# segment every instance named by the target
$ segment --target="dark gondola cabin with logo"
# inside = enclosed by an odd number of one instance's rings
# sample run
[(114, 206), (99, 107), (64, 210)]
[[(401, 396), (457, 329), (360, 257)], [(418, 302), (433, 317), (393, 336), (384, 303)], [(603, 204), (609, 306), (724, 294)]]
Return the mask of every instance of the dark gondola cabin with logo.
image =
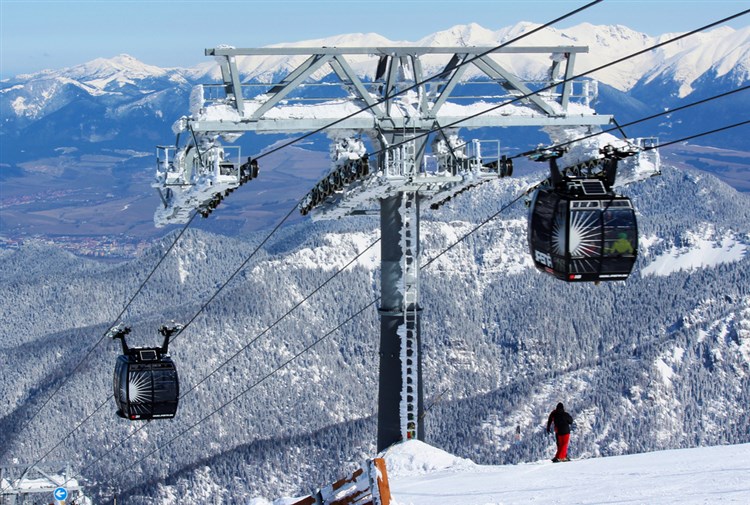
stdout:
[(637, 257), (638, 239), (635, 211), (628, 197), (615, 194), (611, 188), (615, 179), (618, 157), (625, 157), (624, 153), (605, 148), (601, 159), (567, 168), (562, 172), (558, 169), (556, 159), (563, 153), (555, 152), (542, 159), (550, 161), (551, 178), (535, 191), (530, 207), (528, 236), (530, 251), (536, 267), (540, 270), (568, 282), (603, 281), (625, 280), (630, 274)]
[(117, 407), (117, 415), (130, 420), (142, 420), (170, 418), (174, 417), (178, 406), (179, 394), (179, 381), (175, 365), (168, 353), (169, 338), (181, 330), (181, 326), (168, 327), (162, 326), (159, 330), (164, 337), (163, 346), (151, 348), (139, 347), (129, 348), (124, 337), (130, 332), (130, 328), (122, 327), (112, 330), (112, 338), (121, 340), (123, 354), (118, 357), (115, 366), (113, 381), (114, 396)]

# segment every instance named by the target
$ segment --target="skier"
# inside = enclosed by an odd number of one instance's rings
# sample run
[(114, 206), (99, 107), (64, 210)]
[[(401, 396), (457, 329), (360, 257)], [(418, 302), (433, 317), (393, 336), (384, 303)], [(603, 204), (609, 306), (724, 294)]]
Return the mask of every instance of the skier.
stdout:
[(573, 419), (569, 413), (565, 412), (564, 407), (562, 403), (558, 403), (555, 409), (549, 414), (546, 430), (548, 434), (551, 433), (550, 428), (553, 423), (556, 436), (557, 452), (551, 462), (563, 462), (568, 461), (567, 452), (570, 435), (570, 429)]

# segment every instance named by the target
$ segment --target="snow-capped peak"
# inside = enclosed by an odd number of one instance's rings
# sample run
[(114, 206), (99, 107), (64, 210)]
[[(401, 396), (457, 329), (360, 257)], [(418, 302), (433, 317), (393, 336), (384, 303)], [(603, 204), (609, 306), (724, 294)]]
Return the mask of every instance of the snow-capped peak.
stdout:
[(394, 42), (376, 33), (356, 33), (340, 34), (323, 38), (286, 43), (274, 44), (267, 47), (359, 47), (374, 46), (372, 47), (395, 45), (405, 45), (405, 42)]
[[(676, 83), (681, 98), (692, 92), (695, 81), (707, 74), (718, 77), (730, 74), (740, 83), (750, 78), (750, 27), (737, 30), (726, 26), (699, 33), (596, 72), (590, 76), (621, 91), (628, 91), (640, 82), (646, 84), (655, 80)], [(653, 37), (621, 25), (597, 25), (582, 23), (568, 28), (545, 28), (522, 39), (513, 45), (530, 46), (587, 46), (588, 52), (577, 55), (576, 72), (581, 74), (673, 38), (678, 34), (669, 34)], [(276, 44), (268, 47), (362, 47), (403, 46), (456, 47), (466, 46), (493, 47), (512, 40), (542, 26), (532, 22), (521, 22), (493, 31), (476, 23), (460, 24), (424, 37), (417, 41), (393, 41), (376, 33), (358, 33), (340, 34), (324, 38)], [(111, 58), (99, 58), (81, 65), (56, 71), (45, 71), (29, 76), (19, 76), (19, 81), (62, 76), (80, 81), (100, 89), (114, 81), (120, 84), (148, 78), (162, 78), (176, 69), (164, 69), (144, 63), (125, 53)], [(247, 80), (268, 79), (284, 69), (295, 68), (303, 60), (302, 56), (253, 56), (237, 58), (238, 67)], [(524, 78), (533, 80), (545, 75), (549, 64), (548, 54), (515, 54), (494, 57), (510, 71)], [(211, 59), (182, 72), (194, 79), (220, 77), (218, 65)], [(365, 64), (366, 56), (351, 56), (350, 62), (359, 73), (371, 72), (372, 62)], [(438, 65), (438, 58), (428, 57), (425, 63)], [(321, 77), (331, 70), (325, 67), (315, 77)]]
[(128, 54), (121, 54), (110, 58), (97, 58), (88, 62), (71, 67), (67, 67), (56, 70), (45, 70), (32, 74), (25, 74), (17, 76), (16, 80), (29, 80), (62, 77), (81, 81), (85, 81), (108, 78), (117, 75), (133, 80), (154, 77), (164, 77), (169, 71), (157, 66), (146, 64)]
[[(679, 87), (682, 97), (692, 91), (692, 83), (711, 69), (720, 76), (740, 67), (740, 79), (747, 79), (750, 73), (750, 28), (738, 30), (728, 27), (720, 27), (667, 45), (599, 71), (591, 77), (622, 91), (627, 91), (640, 82), (648, 82), (656, 78), (675, 81)], [(653, 37), (621, 25), (596, 25), (582, 23), (568, 28), (545, 28), (522, 39), (515, 45), (528, 46), (587, 46), (588, 52), (577, 55), (576, 72), (581, 74), (675, 37), (677, 33)], [(390, 40), (374, 33), (360, 33), (344, 34), (320, 39), (274, 45), (268, 47), (373, 47), (410, 45), (436, 47), (493, 47), (509, 41), (540, 27), (537, 23), (519, 22), (512, 26), (493, 31), (476, 23), (460, 24), (427, 36), (415, 42)], [(545, 74), (549, 64), (548, 54), (515, 54), (494, 57), (510, 71), (524, 78), (535, 79)], [(240, 70), (248, 79), (267, 78), (279, 69), (293, 67), (300, 57), (247, 57), (239, 59)], [(218, 69), (213, 63), (194, 68), (193, 74), (218, 76)], [(366, 71), (365, 67), (359, 68), (357, 64), (364, 57), (352, 57), (352, 62), (358, 71)], [(427, 57), (427, 66), (433, 58)]]
[(729, 27), (721, 27), (709, 32), (695, 34), (692, 38), (671, 47), (667, 46), (661, 53), (661, 61), (645, 74), (645, 81), (650, 82), (656, 79), (671, 79), (680, 84), (679, 95), (682, 99), (693, 91), (693, 83), (702, 76), (708, 73), (713, 77), (721, 77), (736, 69), (737, 73), (735, 77), (738, 81), (750, 80), (750, 26), (740, 30), (735, 30)]
[(421, 39), (414, 44), (418, 46), (453, 46), (464, 47), (477, 46), (498, 45), (496, 33), (485, 28), (476, 23), (461, 25), (456, 25), (446, 30), (437, 32)]
[(166, 70), (156, 66), (146, 64), (127, 54), (121, 54), (112, 58), (98, 58), (83, 64), (62, 71), (63, 74), (71, 78), (78, 79), (87, 82), (99, 80), (111, 81), (114, 77), (118, 80), (133, 80), (164, 77), (167, 73)]

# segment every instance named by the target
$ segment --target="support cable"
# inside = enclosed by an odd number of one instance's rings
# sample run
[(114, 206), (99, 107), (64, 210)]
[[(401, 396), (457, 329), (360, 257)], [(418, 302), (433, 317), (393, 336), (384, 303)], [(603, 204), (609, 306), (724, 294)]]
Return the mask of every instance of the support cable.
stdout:
[(119, 476), (135, 464), (141, 462), (150, 456), (160, 451), (189, 431), (195, 428), (214, 415), (249, 392), (286, 367), (298, 358), (309, 351), (319, 343), (337, 331), (345, 325), (360, 315), (379, 301), (380, 297), (377, 297), (351, 315), (334, 328), (329, 331), (305, 347), (300, 351), (270, 372), (265, 375), (256, 381), (200, 419), (181, 431), (170, 439), (159, 443), (157, 447), (144, 456), (126, 466), (121, 471), (114, 474), (113, 478)]
[[(380, 299), (379, 295), (359, 309), (339, 324), (311, 343), (306, 346), (300, 351), (280, 365), (256, 381), (200, 419), (181, 431), (170, 439), (165, 441), (145, 455), (130, 463), (121, 470), (112, 475), (112, 478), (116, 478), (134, 465), (141, 462), (169, 445), (186, 433), (194, 429), (199, 425), (264, 382), (310, 350), (319, 343), (333, 334), (377, 303)], [(444, 254), (450, 250), (497, 216), (519, 201), (528, 191), (524, 191), (496, 212), (466, 233), (433, 258), (420, 267), (422, 271)], [(356, 261), (381, 239), (377, 239), (366, 249), (361, 252), (346, 265), (349, 265)], [(344, 269), (340, 269), (332, 278)]]
[[(119, 472), (114, 474), (113, 478), (118, 476), (133, 465), (142, 461), (169, 445), (180, 437), (243, 396), (310, 350), (316, 345), (334, 333), (361, 314), (380, 300), (379, 295), (338, 325), (320, 337), (283, 363), (250, 385), (202, 418), (181, 431), (173, 437), (137, 460), (132, 462)], [(535, 185), (520, 193), (497, 211), (483, 220), (421, 266), (419, 270), (424, 270), (441, 257), (478, 230), (514, 205), (538, 185)], [(750, 120), (709, 131), (670, 142), (664, 145), (682, 142), (689, 138), (695, 138), (726, 130), (747, 124), (750, 124)], [(359, 259), (367, 250), (375, 245), (381, 239), (377, 239), (368, 248), (361, 252), (350, 261), (347, 266)], [(327, 282), (344, 270), (343, 268), (330, 277)], [(288, 316), (290, 311), (281, 318)], [(226, 362), (219, 366), (225, 366)]]
[(562, 84), (576, 80), (596, 72), (610, 67), (677, 41), (718, 25), (745, 15), (750, 13), (750, 8), (722, 19), (656, 44), (650, 47), (635, 52), (608, 63), (599, 66), (568, 78), (557, 81), (553, 84), (541, 88), (526, 94), (520, 95), (514, 98), (470, 115), (450, 123), (443, 125), (439, 125), (437, 129), (418, 134), (406, 140), (394, 143), (386, 148), (368, 154), (371, 156), (427, 136), (435, 131), (441, 131), (446, 128), (450, 128), (455, 127), (468, 120), (476, 118), (488, 113), (529, 98), (543, 92), (551, 90)]
[(627, 141), (628, 137), (623, 128), (625, 128), (623, 126), (619, 124), (617, 120), (613, 117), (612, 121), (615, 125), (615, 129), (617, 129), (620, 133), (621, 134), (623, 139)]
[[(176, 244), (195, 218), (197, 212), (194, 212), (188, 221), (183, 227), (170, 247), (144, 281), (111, 326), (93, 346), (70, 374), (68, 374), (60, 385), (21, 429), (20, 431), (26, 429), (68, 380), (72, 377), (93, 351), (104, 339), (109, 331), (113, 328), (136, 297)], [(253, 159), (260, 159), (334, 126), (361, 113), (429, 82), (440, 76), (441, 72), (382, 99), (341, 119), (334, 121), (327, 125), (263, 153)], [(603, 1), (604, 0), (595, 0), (582, 6), (513, 39), (477, 55), (458, 64), (456, 68), (460, 67), (529, 36), (556, 23), (581, 12)], [(269, 235), (262, 241), (263, 245), (292, 214), (300, 202), (298, 202), (286, 216), (280, 221)], [(185, 326), (187, 327), (197, 316), (218, 294), (218, 291), (205, 303), (201, 309)], [(230, 280), (238, 273), (239, 269), (231, 276)], [(248, 259), (242, 264), (244, 265), (250, 260)], [(253, 253), (257, 252), (257, 248)]]
[[(284, 319), (288, 317), (295, 310), (318, 292), (340, 274), (353, 264), (373, 247), (380, 242), (380, 238), (378, 238), (345, 265), (339, 269), (320, 285), (312, 291), (279, 318), (246, 344), (186, 391), (180, 395), (180, 399), (182, 399), (216, 373), (264, 335), (270, 331)], [(82, 469), (84, 471), (93, 466), (132, 437), (135, 434), (147, 426), (144, 424), (125, 438), (114, 447)], [(335, 332), (339, 328), (337, 327), (328, 334)], [(289, 363), (285, 363), (282, 367), (287, 365)], [(268, 377), (264, 377), (261, 382), (267, 378)], [(347, 323), (347, 319), (342, 325)], [(316, 343), (323, 339), (318, 339)], [(105, 401), (109, 401), (109, 397)], [(239, 272), (240, 268), (235, 273)]]
[[(611, 63), (600, 66), (585, 73), (580, 74), (569, 79), (556, 83), (555, 86), (557, 86), (560, 84), (569, 80), (576, 79), (588, 74), (588, 73), (592, 73), (601, 70), (610, 66), (621, 62), (638, 55), (642, 54), (646, 52), (676, 41), (681, 39), (689, 35), (691, 35), (706, 29), (735, 18), (746, 14), (750, 12), (750, 8), (746, 10), (732, 16), (723, 19), (705, 26), (687, 33), (673, 38), (646, 49), (637, 52), (625, 57), (618, 59)], [(656, 149), (656, 148), (676, 143), (683, 142), (687, 140), (722, 131), (741, 126), (750, 123), (749, 121), (742, 122), (720, 128), (694, 135), (681, 139), (670, 142), (665, 144), (661, 144), (660, 146), (654, 146), (645, 149)], [(501, 107), (522, 99), (527, 98), (532, 95), (545, 91), (553, 86), (548, 87), (540, 89), (534, 92), (517, 98), (508, 102), (503, 103), (491, 108), (468, 117), (463, 120), (470, 119), (474, 117), (477, 117), (484, 114), (497, 109)], [(453, 247), (459, 242), (465, 239), (468, 235), (468, 234), (472, 233), (498, 215), (509, 206), (506, 206), (491, 217), (478, 226), (474, 228), (468, 233), (447, 249), (441, 253), (437, 256), (428, 261), (422, 268), (423, 268), (430, 264), (443, 254)], [(296, 204), (292, 209), (287, 215), (266, 238), (263, 243), (270, 238), (270, 237), (288, 218), (296, 208)], [(450, 127), (463, 121), (461, 120), (449, 125), (442, 126), (437, 129), (427, 132), (427, 134), (432, 133), (432, 131), (437, 131), (438, 129), (442, 130), (442, 128)], [(311, 347), (340, 327), (340, 326), (330, 332), (324, 336), (314, 342), (310, 347)], [(198, 422), (198, 424), (214, 413), (226, 406), (224, 403), (221, 407), (210, 414), (205, 418)], [(84, 422), (80, 423), (73, 431), (77, 430), (81, 425), (93, 415), (96, 411), (88, 416)], [(285, 366), (301, 354), (298, 354), (282, 365), (283, 368)], [(513, 200), (510, 205), (514, 203), (520, 199), (524, 193)], [(307, 137), (305, 136), (299, 138), (292, 142), (293, 143)], [(255, 386), (251, 386), (253, 387), (244, 390), (242, 394), (245, 394), (250, 389)], [(239, 269), (232, 275), (232, 279), (238, 273), (240, 269)], [(368, 307), (373, 304), (377, 302), (378, 298), (369, 304)], [(599, 2), (600, 0), (596, 1), (598, 2), (594, 2), (586, 6), (587, 7)], [(189, 321), (192, 322), (196, 318), (198, 314), (197, 314)], [(336, 122), (329, 124), (328, 128), (336, 124)], [(270, 151), (263, 154), (265, 155), (269, 154), (275, 151)], [(212, 300), (218, 295), (218, 291), (211, 299)], [(205, 304), (201, 309), (200, 313), (204, 309), (207, 304)], [(343, 323), (342, 325), (351, 320), (354, 316)], [(181, 235), (187, 227), (186, 225), (180, 234)], [(228, 281), (219, 289), (221, 289), (230, 281)], [(96, 345), (103, 340), (104, 336), (103, 336)], [(691, 105), (697, 105), (697, 103), (702, 103), (703, 101), (695, 103)], [(72, 432), (71, 432), (64, 438), (68, 438)], [(285, 147), (291, 144), (286, 144), (281, 147)], [(194, 213), (190, 220), (195, 217)], [(681, 108), (677, 108), (672, 111), (678, 110)], [(357, 315), (365, 309), (359, 312), (354, 315)], [(370, 247), (371, 247), (376, 243), (372, 243)], [(240, 395), (234, 398), (236, 399), (242, 395)], [(97, 408), (97, 411), (101, 408), (101, 406)], [(262, 382), (266, 377), (260, 380)], [(230, 402), (235, 400), (233, 398)], [(598, 134), (604, 133), (603, 131)], [(684, 106), (683, 109), (688, 106)], [(274, 372), (271, 372), (271, 376)], [(395, 147), (394, 145), (390, 148)], [(172, 248), (174, 246), (174, 242), (173, 244)], [(243, 265), (247, 263), (246, 261)], [(174, 440), (173, 438), (170, 442)], [(312, 134), (308, 134), (308, 136)], [(159, 262), (163, 261), (163, 259)], [(260, 337), (256, 337), (256, 339)], [(193, 387), (191, 390), (195, 388)], [(224, 364), (220, 365), (223, 366)], [(728, 94), (730, 93), (725, 93)], [(719, 95), (722, 96), (724, 95)], [(706, 101), (708, 100), (703, 100)], [(362, 109), (365, 110), (367, 109)], [(278, 323), (278, 322), (273, 325)]]
[[(663, 116), (709, 102), (713, 100), (725, 97), (732, 94), (750, 89), (750, 84), (742, 87), (717, 95), (671, 109), (620, 125), (616, 127), (579, 137), (572, 140), (552, 145), (543, 149), (555, 149), (565, 147), (574, 143), (589, 139), (606, 133), (610, 133), (616, 130), (631, 126), (657, 118)], [(531, 155), (537, 152), (538, 148), (512, 156), (508, 159), (514, 159)], [(669, 144), (662, 144), (657, 147), (661, 147)], [(680, 140), (685, 142), (685, 139)]]
[(707, 131), (689, 136), (683, 138), (658, 145), (645, 147), (644, 150), (652, 150), (663, 147), (679, 143), (685, 142), (692, 139), (727, 130), (737, 127), (745, 125), (750, 124), (750, 120), (746, 120), (741, 122)]
[(381, 239), (377, 238), (369, 246), (359, 253), (345, 265), (339, 269), (318, 286), (270, 325), (243, 346), (202, 379), (195, 384), (180, 396), (181, 399), (198, 387), (246, 349), (279, 324), (283, 320), (289, 316), (294, 311), (303, 304), (354, 263), (374, 246), (379, 243)]
[[(377, 239), (361, 252), (343, 267), (333, 274), (324, 282), (268, 327), (188, 390), (180, 396), (182, 398), (195, 389), (269, 331), (287, 317), (295, 310), (347, 268), (378, 243), (381, 239)], [(484, 225), (488, 223), (510, 207), (536, 187), (536, 185), (521, 193), (502, 208), (482, 221), (448, 247), (429, 260), (425, 262), (420, 269), (426, 268)], [(222, 406), (208, 415), (209, 417), (225, 407), (229, 403), (235, 400), (266, 379), (286, 366), (292, 361), (321, 341), (339, 329), (370, 306), (378, 302), (381, 297), (377, 297), (364, 308), (316, 341), (312, 344), (263, 378)], [(745, 125), (750, 124), (750, 120), (741, 122), (696, 134), (655, 146), (645, 148), (645, 151), (678, 143)], [(42, 460), (61, 444), (110, 400), (108, 398), (62, 440), (45, 454), (36, 464)], [(148, 424), (144, 424), (111, 449), (83, 469), (87, 469), (99, 462), (107, 455), (119, 447), (138, 432), (145, 428)], [(690, 105), (696, 105), (711, 99), (707, 99)], [(222, 289), (228, 284), (229, 280), (218, 289)], [(233, 274), (232, 278), (237, 274), (242, 267)], [(191, 321), (195, 319), (198, 314), (195, 315)], [(203, 418), (199, 423), (207, 418)], [(606, 132), (598, 132), (601, 134)], [(175, 436), (170, 442), (176, 438)]]
[(201, 306), (192, 318), (188, 320), (180, 331), (172, 340), (172, 342), (178, 338), (190, 324), (192, 324), (197, 318), (207, 307), (224, 289), (246, 266), (260, 249), (278, 230), (289, 218), (293, 214), (296, 209), (296, 205), (286, 214), (266, 236), (256, 248), (252, 252), (215, 291), (213, 295), (208, 298)]
[(104, 402), (100, 403), (97, 407), (80, 422), (76, 425), (74, 429), (72, 430), (57, 443), (31, 465), (31, 467), (35, 467), (40, 463), (56, 449), (66, 441), (71, 436), (83, 425), (104, 407), (108, 403), (109, 399), (108, 397)]
[[(132, 462), (122, 469), (113, 474), (112, 478), (119, 476), (129, 468), (166, 447), (183, 435), (225, 408), (287, 366), (348, 323), (357, 317), (380, 300), (378, 296), (342, 322), (270, 372), (247, 387), (227, 401), (165, 442), (148, 453)], [(539, 185), (535, 185), (520, 193), (496, 212), (486, 218), (447, 247), (422, 265), (419, 270), (424, 270), (438, 259), (485, 225), (515, 204)], [(730, 129), (750, 123), (749, 119), (743, 122), (716, 129), (666, 143), (661, 146), (682, 142), (689, 138), (695, 138)], [(147, 425), (143, 425), (101, 456), (86, 466), (84, 470), (90, 468), (110, 454)], [(326, 282), (327, 283), (357, 260), (381, 239), (377, 239), (355, 257), (344, 267), (331, 276)], [(211, 375), (246, 348), (248, 344), (229, 359), (220, 365)], [(295, 309), (292, 309), (273, 324), (275, 325), (290, 314)], [(192, 391), (209, 377), (206, 377), (188, 391)], [(253, 342), (267, 332), (269, 328), (256, 337)], [(306, 299), (319, 290), (322, 286), (307, 296)], [(294, 307), (296, 308), (304, 302), (300, 302)], [(83, 424), (88, 418), (78, 425)]]
[[(197, 318), (202, 312), (221, 292), (236, 276), (247, 264), (278, 229), (290, 216), (296, 208), (295, 205), (289, 212), (274, 228), (243, 262), (200, 308), (196, 314), (184, 325), (183, 330)], [(62, 440), (40, 458), (33, 466), (39, 463), (56, 448), (58, 447), (81, 427), (84, 423), (82, 422), (77, 425), (69, 432), (64, 436)], [(188, 227), (197, 214), (195, 211), (190, 220), (182, 229), (179, 235), (169, 248), (171, 250)], [(102, 408), (109, 400), (108, 395), (85, 420), (86, 421)], [(106, 336), (108, 332), (106, 332), (90, 350), (89, 354), (97, 347)], [(149, 279), (167, 255), (165, 254), (151, 272), (148, 277)], [(66, 377), (66, 381), (75, 373), (75, 369), (71, 374)], [(173, 341), (182, 334), (182, 329), (179, 334), (171, 341)], [(85, 360), (85, 357), (79, 364), (76, 371)], [(120, 317), (125, 310), (118, 317)], [(114, 324), (110, 329), (114, 327)]]
[[(723, 23), (730, 21), (750, 13), (750, 8), (706, 25), (643, 49), (581, 73), (555, 82), (555, 83), (516, 97), (448, 124), (443, 125), (437, 124), (437, 127), (421, 133), (378, 150), (368, 153), (368, 156), (373, 156), (406, 144), (420, 138), (425, 137), (435, 132), (443, 133), (444, 129), (458, 126), (465, 121), (476, 118), (488, 113), (529, 98), (543, 92), (551, 90), (561, 85), (581, 78), (601, 70), (605, 69), (690, 36)], [(341, 119), (335, 121), (324, 127), (293, 140), (260, 156), (264, 156), (272, 153), (279, 149), (293, 144), (314, 134), (322, 131), (334, 125), (387, 100), (401, 93), (399, 92), (376, 103), (371, 106), (364, 108)], [(478, 56), (478, 58), (518, 40), (517, 38)], [(410, 87), (401, 91), (405, 92), (414, 88)], [(435, 77), (434, 77), (422, 82), (427, 82)], [(587, 8), (593, 4), (582, 7)]]
[(193, 212), (190, 218), (187, 222), (180, 230), (170, 245), (133, 294), (115, 319), (115, 321), (109, 328), (79, 361), (73, 370), (67, 374), (55, 390), (47, 398), (40, 407), (28, 420), (20, 429), (19, 433), (23, 431), (30, 426), (33, 421), (43, 410), (50, 401), (62, 388), (68, 381), (81, 367), (88, 359), (91, 354), (102, 342), (135, 300), (169, 254), (174, 248), (194, 219), (198, 212)]

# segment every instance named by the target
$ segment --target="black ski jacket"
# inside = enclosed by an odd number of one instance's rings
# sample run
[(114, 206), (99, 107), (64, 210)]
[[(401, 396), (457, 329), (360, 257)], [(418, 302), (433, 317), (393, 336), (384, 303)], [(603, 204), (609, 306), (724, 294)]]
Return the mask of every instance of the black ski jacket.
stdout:
[(549, 431), (552, 423), (554, 423), (555, 429), (557, 435), (564, 435), (570, 433), (570, 427), (573, 422), (572, 416), (563, 410), (559, 410), (555, 409), (549, 416), (547, 426), (547, 431)]

